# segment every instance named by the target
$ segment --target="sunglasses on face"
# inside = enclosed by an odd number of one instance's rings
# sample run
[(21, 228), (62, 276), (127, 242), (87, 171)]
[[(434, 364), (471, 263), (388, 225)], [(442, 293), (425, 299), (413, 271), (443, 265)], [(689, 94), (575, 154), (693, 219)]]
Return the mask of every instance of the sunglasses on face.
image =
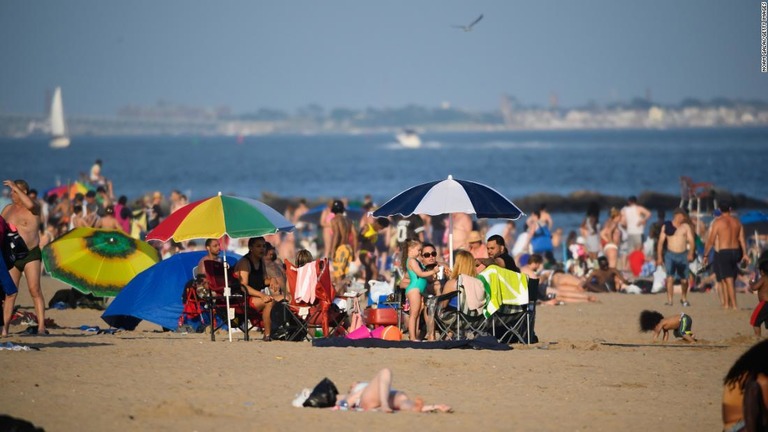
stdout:
[(428, 252), (422, 254), (423, 259), (424, 258), (435, 257), (437, 256), (437, 253), (434, 251), (430, 252), (432, 253)]

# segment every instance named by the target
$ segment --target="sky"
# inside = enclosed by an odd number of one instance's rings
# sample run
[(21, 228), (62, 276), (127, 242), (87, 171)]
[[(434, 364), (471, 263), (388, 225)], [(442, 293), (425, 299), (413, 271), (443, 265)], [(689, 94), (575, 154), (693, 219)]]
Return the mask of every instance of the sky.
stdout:
[[(720, 97), (768, 100), (768, 74), (760, 74), (760, 2), (756, 0), (732, 1), (687, 0), (673, 1), (584, 0), (575, 1), (335, 0), (250, 1), (150, 0), (115, 1), (111, 0), (23, 1), (0, 0), (0, 113), (43, 113), (46, 91), (61, 85), (67, 114), (113, 116), (122, 105), (150, 106), (160, 101), (206, 108), (228, 106), (237, 114), (270, 107), (290, 112), (313, 103), (328, 108), (402, 107), (408, 104), (438, 106), (446, 102), (457, 108), (486, 111), (498, 108), (502, 93), (512, 95), (524, 104), (547, 105), (555, 93), (561, 106), (577, 106), (592, 102), (604, 104), (645, 96), (647, 89), (657, 103), (677, 103), (689, 97), (707, 100)], [(470, 33), (450, 26), (468, 23), (482, 13), (484, 17)]]

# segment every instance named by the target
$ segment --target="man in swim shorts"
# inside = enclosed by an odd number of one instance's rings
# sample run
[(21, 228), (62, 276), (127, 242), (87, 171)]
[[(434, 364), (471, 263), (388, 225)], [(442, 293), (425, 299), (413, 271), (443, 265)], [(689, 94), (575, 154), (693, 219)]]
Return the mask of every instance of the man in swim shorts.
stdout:
[(738, 264), (743, 261), (748, 262), (748, 257), (746, 253), (746, 245), (743, 227), (739, 220), (729, 213), (731, 209), (729, 203), (721, 202), (719, 207), (722, 213), (712, 224), (709, 235), (705, 244), (704, 252), (703, 265), (707, 265), (709, 253), (714, 245), (718, 244), (718, 250), (715, 256), (714, 268), (716, 272), (717, 281), (722, 282), (726, 309), (738, 310), (735, 293), (734, 284), (735, 277), (738, 273)]
[(689, 225), (685, 222), (686, 214), (682, 208), (676, 208), (671, 221), (667, 221), (662, 225), (657, 246), (657, 266), (664, 264), (667, 275), (666, 279), (667, 299), (666, 305), (673, 305), (674, 283), (676, 278), (680, 280), (682, 293), (680, 302), (684, 307), (691, 306), (687, 300), (689, 264), (693, 259), (695, 244), (693, 233)]
[[(10, 189), (12, 202), (2, 210), (2, 215), (11, 227), (15, 228), (26, 244), (30, 251), (26, 258), (16, 262), (9, 272), (14, 284), (18, 286), (23, 272), (26, 279), (33, 301), (38, 323), (37, 328), (32, 330), (39, 334), (48, 334), (45, 325), (45, 304), (40, 284), (41, 270), (41, 255), (39, 247), (40, 238), (39, 231), (41, 210), (39, 203), (28, 196), (29, 186), (26, 181), (19, 179), (14, 181), (6, 180), (2, 183)], [(17, 294), (6, 296), (4, 311), (9, 308), (13, 310)], [(10, 322), (6, 320), (3, 325), (1, 336), (8, 336)]]

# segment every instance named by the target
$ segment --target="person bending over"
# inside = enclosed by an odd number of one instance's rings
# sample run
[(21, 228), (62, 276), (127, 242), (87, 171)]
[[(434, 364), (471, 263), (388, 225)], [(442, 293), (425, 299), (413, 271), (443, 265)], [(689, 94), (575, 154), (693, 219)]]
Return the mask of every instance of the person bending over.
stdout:
[(675, 337), (680, 338), (688, 342), (695, 342), (696, 340), (692, 332), (692, 318), (686, 314), (682, 313), (678, 316), (664, 317), (660, 312), (645, 310), (640, 315), (640, 327), (642, 332), (646, 332), (653, 331), (654, 335), (653, 341), (658, 340), (659, 333), (663, 332), (663, 341), (666, 342), (669, 336), (669, 331), (672, 331)]

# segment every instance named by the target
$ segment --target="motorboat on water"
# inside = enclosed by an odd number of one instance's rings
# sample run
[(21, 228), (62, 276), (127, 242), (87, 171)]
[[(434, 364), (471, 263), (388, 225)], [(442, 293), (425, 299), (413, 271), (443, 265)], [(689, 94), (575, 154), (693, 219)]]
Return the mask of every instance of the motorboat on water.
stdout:
[(50, 147), (53, 148), (65, 148), (69, 146), (70, 142), (64, 117), (61, 87), (56, 87), (51, 104), (50, 123), (51, 136)]
[(420, 138), (417, 132), (413, 129), (404, 129), (395, 136), (397, 140), (403, 147), (410, 148), (417, 148), (421, 147), (422, 143)]

